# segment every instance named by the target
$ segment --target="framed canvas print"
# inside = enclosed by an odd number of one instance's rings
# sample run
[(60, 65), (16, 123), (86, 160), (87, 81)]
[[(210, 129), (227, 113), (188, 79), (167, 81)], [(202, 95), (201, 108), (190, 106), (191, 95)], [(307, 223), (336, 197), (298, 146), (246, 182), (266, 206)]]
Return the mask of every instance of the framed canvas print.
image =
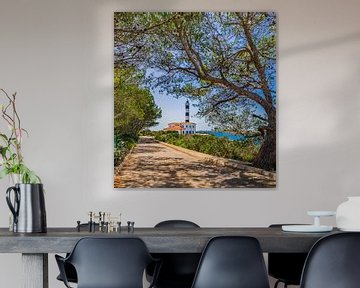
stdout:
[(276, 188), (276, 14), (272, 12), (115, 12), (114, 17), (114, 188)]

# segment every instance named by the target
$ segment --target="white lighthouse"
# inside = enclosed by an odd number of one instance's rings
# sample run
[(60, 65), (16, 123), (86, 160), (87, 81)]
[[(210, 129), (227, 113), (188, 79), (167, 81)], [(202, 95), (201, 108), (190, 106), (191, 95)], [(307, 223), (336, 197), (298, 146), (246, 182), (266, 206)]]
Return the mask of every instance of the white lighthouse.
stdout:
[(196, 123), (190, 122), (190, 114), (189, 109), (190, 111), (190, 105), (188, 99), (185, 104), (185, 122), (176, 122), (168, 123), (168, 127), (163, 130), (168, 131), (176, 131), (180, 134), (195, 134), (196, 132)]

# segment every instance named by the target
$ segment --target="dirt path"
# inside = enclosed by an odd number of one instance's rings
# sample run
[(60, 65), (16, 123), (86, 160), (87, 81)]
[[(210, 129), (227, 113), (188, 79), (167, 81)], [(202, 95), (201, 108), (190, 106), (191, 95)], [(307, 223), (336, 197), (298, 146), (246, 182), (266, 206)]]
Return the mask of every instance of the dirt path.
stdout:
[(242, 171), (236, 168), (213, 165), (205, 162), (203, 158), (190, 155), (176, 150), (155, 141), (149, 137), (141, 137), (140, 141), (129, 156), (125, 160), (120, 170), (114, 178), (114, 187), (117, 188), (223, 188), (252, 187), (264, 188), (267, 187), (275, 187), (275, 181), (267, 177), (257, 173)]

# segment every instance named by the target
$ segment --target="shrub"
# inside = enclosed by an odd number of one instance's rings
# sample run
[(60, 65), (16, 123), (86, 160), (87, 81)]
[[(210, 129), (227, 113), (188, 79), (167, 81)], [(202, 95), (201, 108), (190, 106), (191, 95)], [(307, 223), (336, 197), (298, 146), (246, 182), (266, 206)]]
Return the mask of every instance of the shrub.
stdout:
[(116, 133), (115, 132), (114, 139), (114, 167), (118, 166), (124, 159), (125, 157), (131, 150), (136, 144), (138, 139), (135, 138), (128, 135), (123, 135)]
[(232, 159), (249, 162), (252, 162), (255, 158), (258, 152), (261, 143), (259, 138), (255, 137), (240, 141), (232, 141), (225, 137), (219, 138), (212, 135), (200, 135), (196, 134), (192, 135), (181, 135), (176, 132), (159, 131), (154, 133), (154, 136), (156, 140), (169, 143), (178, 146), (200, 152), (220, 157)]

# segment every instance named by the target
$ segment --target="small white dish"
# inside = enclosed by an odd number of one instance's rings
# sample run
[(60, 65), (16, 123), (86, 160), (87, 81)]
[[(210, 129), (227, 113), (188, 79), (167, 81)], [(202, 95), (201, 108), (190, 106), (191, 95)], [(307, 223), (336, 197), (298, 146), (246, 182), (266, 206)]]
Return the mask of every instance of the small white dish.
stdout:
[(320, 217), (332, 216), (336, 216), (336, 212), (332, 211), (309, 211), (306, 213), (310, 216), (314, 217), (314, 221), (313, 225), (308, 224), (298, 225), (282, 225), (282, 230), (288, 232), (329, 232), (333, 230), (332, 226), (321, 225), (320, 222)]
[(282, 225), (282, 230), (288, 232), (307, 232), (311, 233), (320, 232), (329, 232), (333, 230), (333, 227), (331, 226), (319, 225), (321, 226), (311, 225)]
[(331, 216), (335, 216), (336, 214), (336, 212), (334, 211), (307, 211), (307, 214), (310, 216), (318, 217)]

